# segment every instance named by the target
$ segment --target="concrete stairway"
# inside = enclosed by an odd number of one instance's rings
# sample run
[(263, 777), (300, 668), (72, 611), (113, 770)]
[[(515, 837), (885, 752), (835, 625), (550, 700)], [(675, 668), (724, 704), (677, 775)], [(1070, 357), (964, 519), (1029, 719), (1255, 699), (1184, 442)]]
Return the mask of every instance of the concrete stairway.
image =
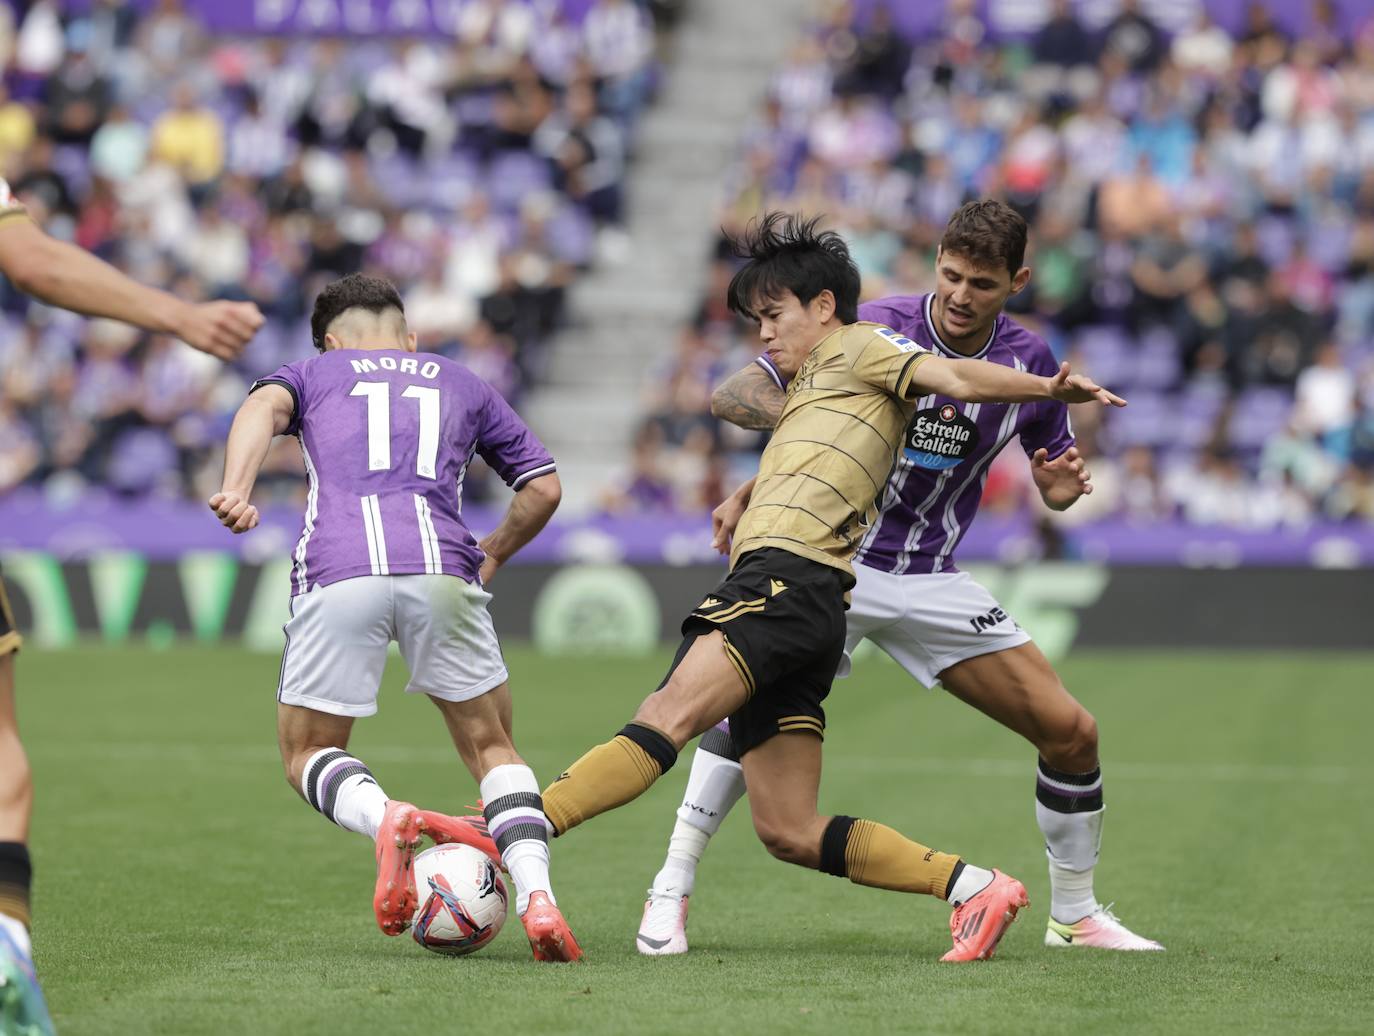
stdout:
[(546, 380), (528, 396), (521, 412), (557, 457), (564, 488), (563, 513), (585, 511), (627, 456), (632, 429), (639, 418), (646, 371), (675, 345), (678, 329), (697, 303), (706, 271), (723, 176), (736, 152), (742, 128), (757, 109), (770, 77), (795, 34), (799, 6), (794, 0), (692, 0), (676, 31), (660, 97), (640, 123), (627, 185), (626, 259), (604, 263), (574, 286), (569, 299), (572, 326), (552, 343)]

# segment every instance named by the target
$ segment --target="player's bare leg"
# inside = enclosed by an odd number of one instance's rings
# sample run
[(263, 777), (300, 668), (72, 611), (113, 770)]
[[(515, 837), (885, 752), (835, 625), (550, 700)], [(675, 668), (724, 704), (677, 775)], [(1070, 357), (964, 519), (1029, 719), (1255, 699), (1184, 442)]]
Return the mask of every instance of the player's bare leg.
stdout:
[(1004, 932), (1027, 901), (1022, 884), (1000, 873), (973, 867), (959, 858), (917, 844), (884, 825), (851, 817), (818, 815), (817, 802), (822, 758), (820, 738), (804, 733), (784, 733), (771, 738), (741, 757), (756, 832), (770, 853), (781, 860), (847, 878), (856, 883), (889, 890), (933, 895), (957, 906), (950, 922), (956, 945), (942, 960), (990, 960)]
[(378, 867), (374, 896), (374, 912), (382, 932), (394, 936), (406, 931), (417, 905), (412, 868), (413, 857), (420, 840), (420, 817), (411, 803), (388, 800), (373, 775), (361, 761), (346, 752), (354, 718), (335, 715), (293, 705), (278, 704), (279, 747), (289, 783), (309, 805), (340, 826), (373, 839)]
[(562, 834), (590, 818), (636, 799), (673, 765), (682, 746), (735, 711), (747, 700), (746, 684), (726, 653), (724, 634), (715, 630), (685, 640), (675, 665), (664, 685), (641, 703), (632, 720), (611, 741), (597, 745), (566, 769), (543, 793), (544, 809), (557, 834)]
[(1066, 690), (1048, 660), (1032, 642), (965, 660), (940, 673), (940, 681), (952, 694), (1029, 740), (1040, 752), (1036, 796), (1037, 819), (1046, 841), (1052, 892), (1047, 945), (1162, 951), (1163, 945), (1134, 934), (1097, 901), (1093, 889), (1093, 872), (1099, 853), (1103, 815), (1101, 772), (1098, 757), (1098, 730), (1093, 716)]
[(459, 841), (478, 847), (510, 872), (517, 887), (516, 907), (537, 961), (577, 961), (583, 953), (554, 899), (549, 872), (548, 828), (535, 776), (519, 755), (511, 739), (512, 703), (508, 685), (504, 684), (467, 701), (456, 702), (430, 696), (442, 713), (459, 755), (480, 786), (486, 823), (476, 817), (454, 817), (428, 811), (418, 812), (422, 829), (438, 842)]
[(15, 698), (14, 647), (10, 643), (0, 654), (0, 1032), (52, 1032), (50, 1018), (32, 963), (29, 933), (29, 895), (31, 872), (27, 840), (32, 801), (32, 782), (28, 761), (19, 736)]

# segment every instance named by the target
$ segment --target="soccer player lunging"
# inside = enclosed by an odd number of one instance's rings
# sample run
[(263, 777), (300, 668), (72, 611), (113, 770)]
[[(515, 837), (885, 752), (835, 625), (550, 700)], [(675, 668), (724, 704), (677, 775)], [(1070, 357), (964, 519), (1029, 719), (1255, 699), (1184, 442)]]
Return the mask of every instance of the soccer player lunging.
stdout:
[(1048, 377), (981, 360), (950, 360), (881, 324), (856, 321), (860, 278), (842, 239), (799, 219), (774, 212), (750, 228), (736, 249), (747, 261), (728, 288), (731, 308), (757, 321), (768, 359), (788, 381), (786, 400), (734, 538), (729, 575), (686, 617), (681, 645), (662, 688), (647, 697), (619, 735), (576, 760), (544, 793), (545, 812), (557, 834), (636, 797), (672, 766), (686, 742), (728, 717), (731, 748), (740, 757), (756, 831), (767, 849), (780, 859), (879, 888), (933, 895), (953, 902), (954, 945), (944, 960), (987, 959), (1027, 897), (1020, 881), (920, 845), (876, 821), (817, 814), (825, 699), (844, 652), (846, 596), (856, 581), (849, 561), (877, 517), (876, 499), (886, 484), (917, 401), (934, 394), (976, 402), (1125, 402), (1064, 366)]
[[(234, 359), (264, 321), (256, 305), (248, 302), (217, 301), (194, 304), (135, 281), (90, 253), (45, 234), (0, 178), (0, 270), (17, 288), (51, 305), (88, 315), (123, 321), (153, 332), (173, 334), (194, 348), (223, 359)], [(18, 730), (15, 702), (15, 656), (22, 645), (0, 580), (0, 1033), (51, 1033), (50, 1016), (33, 968), (29, 933), (32, 869), (27, 841), (33, 794), (31, 772)]]
[[(1092, 884), (1104, 817), (1096, 722), (1060, 683), (1049, 662), (986, 589), (955, 567), (953, 553), (977, 512), (989, 465), (1000, 450), (1018, 435), (1042, 498), (1051, 509), (1063, 510), (1092, 490), (1062, 403), (961, 405), (951, 397), (933, 393), (920, 399), (884, 491), (879, 516), (859, 547), (841, 674), (860, 641), (868, 637), (926, 687), (941, 684), (956, 696), (1029, 740), (1039, 753), (1034, 807), (1049, 861), (1051, 900), (1046, 946), (1161, 951), (1161, 944), (1134, 934), (1097, 901)], [(1038, 374), (1052, 373), (1057, 366), (1045, 341), (1001, 313), (1007, 298), (1025, 287), (1032, 271), (1022, 264), (1028, 235), (1023, 217), (999, 202), (966, 203), (949, 221), (936, 259), (937, 289), (929, 295), (888, 298), (859, 306), (860, 317), (886, 323), (935, 354), (956, 360), (971, 356)], [(700, 739), (664, 865), (654, 879), (636, 943), (647, 956), (685, 953), (687, 904), (705, 846), (746, 787), (725, 730), (711, 730)], [(786, 405), (786, 377), (766, 355), (724, 382), (712, 399), (715, 415), (745, 427), (771, 430)], [(724, 552), (750, 498), (747, 485), (716, 509), (716, 546)]]
[[(258, 511), (248, 500), (273, 435), (292, 434), (300, 440), (309, 483), (303, 530), (293, 555), (291, 611), (277, 697), (279, 743), (288, 780), (308, 804), (338, 825), (374, 840), (379, 867), (373, 906), (382, 931), (395, 936), (406, 929), (418, 903), (411, 861), (422, 836), (477, 845), (506, 866), (517, 884), (517, 908), (537, 960), (576, 961), (582, 953), (555, 903), (550, 883), (547, 835), (538, 784), (510, 741), (511, 703), (507, 672), (489, 614), (484, 583), (546, 524), (562, 496), (553, 458), (502, 398), (471, 371), (441, 356), (417, 356), (396, 289), (385, 280), (353, 274), (329, 285), (316, 300), (310, 323), (318, 356), (288, 364), (254, 385), (229, 431), (223, 487), (208, 503), (225, 526), (240, 534), (258, 525)], [(346, 751), (354, 718), (373, 714), (390, 641), (397, 641), (410, 673), (409, 692), (427, 694), (439, 709), (463, 761), (480, 784), (487, 822), (427, 811), (387, 798), (365, 763)], [(517, 492), (501, 524), (479, 544), (463, 524), (460, 502), (463, 474), (476, 452)]]

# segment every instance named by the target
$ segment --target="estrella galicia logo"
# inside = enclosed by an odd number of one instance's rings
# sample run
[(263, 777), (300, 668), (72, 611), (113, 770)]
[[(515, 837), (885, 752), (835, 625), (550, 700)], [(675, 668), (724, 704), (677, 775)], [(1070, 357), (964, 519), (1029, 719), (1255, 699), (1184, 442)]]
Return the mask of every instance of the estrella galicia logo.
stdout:
[(947, 403), (938, 407), (917, 411), (907, 429), (904, 445), (905, 456), (918, 466), (933, 470), (944, 470), (957, 466), (973, 454), (980, 442), (980, 433), (976, 423), (960, 413), (954, 405)]

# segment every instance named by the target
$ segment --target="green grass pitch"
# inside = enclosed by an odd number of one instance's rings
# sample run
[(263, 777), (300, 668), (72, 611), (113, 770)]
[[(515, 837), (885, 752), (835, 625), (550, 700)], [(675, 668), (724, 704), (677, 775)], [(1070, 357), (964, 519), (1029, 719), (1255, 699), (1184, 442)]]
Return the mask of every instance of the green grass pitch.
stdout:
[[(1163, 956), (1050, 951), (1041, 946), (1049, 892), (1032, 806), (1034, 756), (1022, 742), (943, 694), (924, 693), (893, 665), (871, 662), (832, 692), (821, 809), (880, 819), (923, 841), (1022, 877), (1033, 899), (989, 965), (938, 965), (948, 944), (947, 907), (928, 899), (871, 890), (772, 861), (755, 840), (744, 808), (729, 819), (701, 866), (686, 958), (640, 959), (632, 946), (644, 892), (659, 864), (686, 776), (687, 758), (643, 799), (554, 843), (555, 888), (588, 956), (577, 966), (535, 966), (515, 920), (485, 952), (448, 960), (377, 932), (371, 915), (372, 847), (314, 814), (283, 783), (274, 744), (275, 659), (229, 649), (182, 647), (161, 651), (88, 647), (58, 654), (25, 651), (18, 663), (21, 719), (38, 783), (33, 837), (37, 960), (60, 1031), (66, 1034), (489, 1032), (528, 1033), (1313, 1033), (1368, 1032), (1374, 1024), (1374, 900), (1367, 869), (1374, 840), (1373, 655), (1076, 654), (1060, 671), (1101, 723), (1108, 814), (1097, 888), (1131, 926), (1168, 944)], [(639, 661), (546, 659), (512, 649), (518, 744), (544, 781), (621, 725), (664, 669), (667, 656)], [(392, 664), (378, 717), (357, 724), (353, 746), (392, 796), (453, 810), (476, 797), (431, 705), (401, 694), (402, 666)]]

